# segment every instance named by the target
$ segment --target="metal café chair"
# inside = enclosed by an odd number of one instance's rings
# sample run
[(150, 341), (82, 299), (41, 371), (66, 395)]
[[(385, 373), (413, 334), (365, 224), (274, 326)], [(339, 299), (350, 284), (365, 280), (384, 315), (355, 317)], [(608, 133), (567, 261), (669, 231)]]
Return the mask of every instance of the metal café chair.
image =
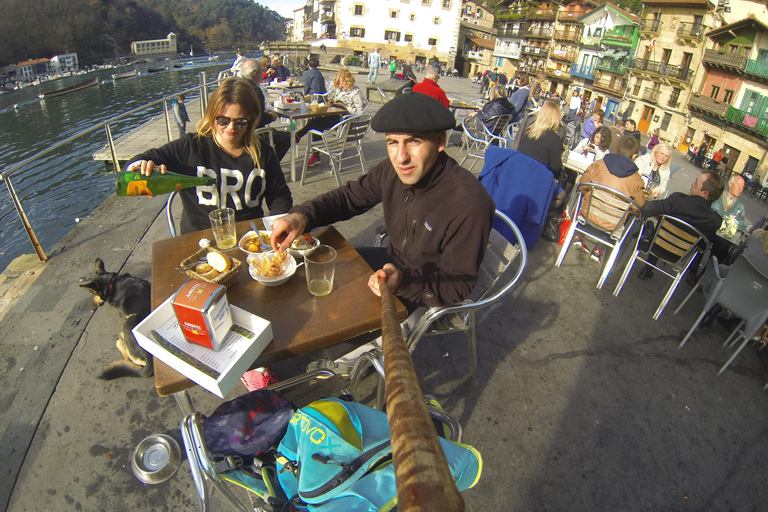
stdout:
[[(759, 329), (768, 321), (768, 276), (757, 270), (745, 256), (741, 255), (736, 259), (725, 278), (721, 274), (716, 257), (712, 257), (705, 275), (714, 275), (714, 282), (706, 293), (706, 299), (700, 314), (678, 347), (682, 348), (714, 305), (718, 305), (736, 315), (741, 321), (723, 344), (732, 346), (742, 340), (727, 362), (717, 371), (718, 376), (729, 366)], [(702, 285), (703, 277), (691, 291), (675, 313), (683, 307), (696, 289)]]
[[(658, 225), (651, 241), (650, 247), (644, 250), (639, 248), (644, 232), (649, 226), (644, 225), (635, 243), (634, 251), (630, 256), (619, 282), (614, 292), (614, 296), (619, 296), (636, 260), (642, 262), (653, 267), (673, 280), (653, 316), (654, 321), (659, 318), (674, 293), (679, 283), (696, 255), (709, 248), (709, 240), (698, 230), (687, 222), (672, 216), (661, 215)], [(668, 264), (671, 268), (648, 262), (649, 256), (654, 256), (661, 262)]]
[[(300, 184), (304, 184), (310, 154), (314, 151), (327, 155), (330, 159), (332, 170), (338, 186), (341, 186), (340, 174), (343, 160), (358, 157), (363, 174), (367, 172), (362, 147), (362, 142), (370, 124), (372, 117), (368, 114), (351, 117), (338, 123), (327, 131), (310, 130), (309, 134), (319, 135), (322, 139), (315, 141), (311, 141), (311, 136), (307, 144)], [(351, 155), (344, 156), (346, 151), (353, 151)]]
[(380, 95), (382, 105), (387, 103), (388, 102), (393, 98), (379, 87), (377, 85), (377, 89)]
[[(577, 232), (587, 239), (610, 248), (610, 255), (604, 264), (602, 272), (597, 284), (597, 288), (601, 289), (617, 259), (624, 242), (629, 236), (639, 218), (639, 212), (640, 208), (634, 200), (621, 192), (606, 186), (594, 183), (581, 183), (578, 189), (578, 194), (569, 213), (572, 221), (555, 266), (560, 267), (572, 243), (574, 237)], [(612, 230), (607, 230), (597, 225), (589, 218), (598, 218), (615, 226)], [(582, 212), (584, 196), (589, 191), (589, 198)]]
[(506, 126), (505, 135), (504, 133), (507, 143), (507, 147), (510, 147), (517, 135), (520, 123), (519, 121), (517, 122), (511, 122)]
[(484, 160), (484, 155), (487, 148), (495, 141), (502, 147), (506, 147), (506, 140), (502, 137), (493, 134), (482, 121), (474, 117), (465, 117), (462, 123), (464, 131), (464, 141), (465, 145), (462, 149), (468, 151), (459, 164), (463, 166), (464, 162), (469, 158), (475, 159), (469, 169), (471, 171), (477, 161), (481, 159)]

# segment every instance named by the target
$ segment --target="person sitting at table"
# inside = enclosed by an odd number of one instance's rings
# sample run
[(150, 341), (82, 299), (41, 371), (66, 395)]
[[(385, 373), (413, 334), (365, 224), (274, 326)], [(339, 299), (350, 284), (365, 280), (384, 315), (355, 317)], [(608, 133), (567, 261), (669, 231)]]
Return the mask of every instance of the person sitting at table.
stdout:
[(284, 81), (288, 80), (291, 76), (291, 74), (287, 67), (282, 64), (282, 60), (279, 55), (275, 55), (272, 59), (271, 66), (274, 70), (274, 74), (275, 78)]
[(640, 131), (636, 129), (637, 126), (635, 121), (631, 119), (625, 120), (625, 125), (624, 136), (629, 136), (634, 137), (637, 141), (642, 147), (641, 136)]
[(603, 159), (605, 155), (611, 152), (610, 148), (612, 141), (612, 137), (611, 130), (605, 126), (601, 126), (595, 131), (590, 139), (584, 139), (572, 150), (577, 153), (583, 153), (586, 157), (589, 153), (594, 155), (594, 161)]
[(543, 164), (552, 172), (555, 179), (559, 177), (562, 166), (563, 138), (558, 132), (562, 116), (562, 110), (556, 102), (548, 100), (535, 115), (535, 120), (527, 127), (521, 127), (517, 135), (520, 139), (516, 149)]
[[(596, 161), (589, 166), (583, 175), (580, 183), (595, 183), (609, 187), (623, 193), (631, 198), (641, 207), (645, 204), (644, 183), (634, 162), (640, 150), (640, 146), (634, 138), (622, 138), (618, 146), (616, 154), (606, 154), (604, 158)], [(616, 225), (596, 215), (591, 209), (588, 220), (603, 229), (610, 231), (615, 229)], [(590, 192), (586, 191), (582, 200), (582, 213), (586, 213), (589, 202)]]
[(521, 121), (527, 111), (526, 105), (528, 100), (529, 92), (529, 80), (527, 76), (523, 76), (518, 79), (519, 87), (512, 95), (510, 100), (514, 108), (514, 115), (512, 121), (517, 122)]
[(262, 70), (264, 70), (261, 81), (261, 85), (269, 85), (274, 80), (276, 71), (275, 69), (271, 67), (271, 60), (266, 56), (262, 56), (261, 60)]
[(582, 138), (589, 140), (592, 136), (592, 135), (602, 124), (604, 116), (604, 112), (601, 108), (593, 111), (592, 115), (585, 121), (582, 132)]
[(178, 192), (183, 204), (180, 232), (187, 233), (210, 228), (209, 212), (221, 207), (231, 207), (236, 211), (236, 221), (260, 218), (264, 216), (262, 201), (266, 201), (270, 214), (287, 213), (292, 206), (292, 197), (275, 154), (266, 143), (257, 137), (254, 130), (261, 114), (261, 108), (254, 90), (249, 81), (242, 79), (228, 78), (211, 94), (205, 114), (196, 127), (198, 133), (190, 133), (161, 147), (149, 150), (136, 157), (126, 166), (127, 170), (139, 170), (148, 177), (158, 167), (163, 174), (166, 170), (185, 175), (217, 178), (217, 186), (201, 186), (183, 189)]
[(423, 81), (414, 85), (413, 90), (414, 93), (420, 93), (428, 95), (436, 99), (448, 108), (450, 107), (450, 102), (444, 90), (438, 85), (439, 73), (437, 69), (428, 65)]
[[(362, 113), (364, 108), (363, 95), (359, 88), (355, 84), (355, 78), (349, 70), (345, 69), (341, 69), (336, 74), (333, 81), (333, 88), (328, 92), (327, 100), (330, 105), (346, 109), (349, 114), (354, 115)], [(296, 143), (312, 129), (320, 131), (328, 130), (341, 121), (341, 115), (329, 115), (327, 116), (310, 118), (302, 129), (296, 132)], [(308, 167), (318, 165), (321, 161), (319, 153), (313, 153), (310, 157), (307, 163)], [(320, 140), (320, 135), (313, 134), (313, 141)]]
[(635, 162), (648, 188), (649, 186), (653, 199), (666, 197), (668, 191), (670, 178), (671, 150), (671, 146), (667, 143), (662, 142), (654, 146), (653, 150), (637, 158)]
[[(722, 178), (714, 172), (706, 171), (699, 175), (692, 184), (688, 194), (677, 192), (671, 194), (668, 198), (645, 203), (640, 210), (643, 217), (653, 217), (664, 214), (676, 217), (690, 224), (704, 235), (710, 243), (715, 239), (716, 233), (722, 223), (722, 218), (711, 206), (723, 194), (724, 184)], [(638, 276), (642, 281), (652, 278), (653, 272), (650, 266), (644, 265)], [(647, 260), (654, 265), (658, 259), (651, 254)], [(653, 233), (649, 232), (643, 238), (649, 241)], [(695, 274), (695, 267), (692, 262), (690, 268)]]
[(385, 134), (388, 158), (381, 161), (358, 179), (293, 208), (289, 214), (273, 221), (271, 246), (284, 251), (298, 236), (314, 228), (345, 220), (366, 212), (381, 202), (390, 241), (387, 248), (357, 249), (375, 270), (368, 283), (374, 294), (379, 295), (379, 283), (383, 278), (410, 311), (418, 307), (444, 306), (465, 300), (476, 283), (493, 220), (495, 207), (487, 191), (473, 175), (445, 153), (446, 131), (453, 128), (456, 119), (437, 99), (423, 94), (406, 94), (397, 96), (381, 107), (372, 120), (371, 126), (374, 131)]
[(712, 204), (712, 208), (724, 219), (732, 215), (738, 223), (738, 232), (745, 232), (747, 228), (745, 207), (738, 198), (744, 190), (745, 182), (742, 175), (734, 174), (729, 180), (727, 189), (723, 193), (719, 199)]
[(319, 94), (326, 94), (325, 80), (321, 72), (317, 69), (319, 65), (319, 60), (316, 56), (309, 59), (309, 69), (305, 72), (304, 79), (304, 95)]
[[(260, 60), (248, 59), (242, 65), (240, 71), (240, 76), (250, 82), (257, 96), (262, 114), (255, 128), (262, 128), (277, 120), (278, 116), (276, 112), (265, 110), (265, 96), (259, 84), (259, 79), (262, 75), (262, 69)], [(274, 146), (274, 150), (279, 163), (290, 149), (291, 143), (290, 133), (283, 130), (279, 130), (271, 129)]]
[(611, 144), (609, 149), (611, 153), (616, 153), (618, 146), (619, 139), (624, 135), (625, 122), (620, 118), (615, 121), (613, 126), (609, 127), (611, 133), (612, 139)]
[[(499, 132), (503, 127), (496, 127), (495, 121), (488, 121), (494, 118), (501, 115), (515, 114), (515, 108), (507, 97), (506, 88), (502, 85), (496, 85), (490, 89), (489, 96), (489, 101), (484, 105), (480, 111), (470, 113), (469, 116), (473, 116), (482, 121), (489, 130), (493, 132), (494, 128)], [(503, 135), (500, 133), (494, 133), (496, 135)]]

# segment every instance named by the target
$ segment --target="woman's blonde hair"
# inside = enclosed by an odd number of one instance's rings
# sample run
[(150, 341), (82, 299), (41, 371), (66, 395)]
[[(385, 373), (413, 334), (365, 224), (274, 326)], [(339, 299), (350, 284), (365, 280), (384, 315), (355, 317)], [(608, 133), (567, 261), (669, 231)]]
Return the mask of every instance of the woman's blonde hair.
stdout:
[(229, 78), (224, 80), (209, 98), (205, 114), (196, 126), (199, 137), (213, 137), (214, 142), (219, 145), (218, 141), (216, 140), (214, 126), (216, 119), (227, 104), (236, 104), (244, 110), (249, 121), (247, 126), (244, 130), (242, 141), (243, 150), (251, 156), (255, 167), (260, 168), (260, 142), (254, 130), (262, 112), (258, 98), (250, 82), (245, 79)]
[(503, 85), (495, 85), (491, 90), (489, 96), (489, 100), (492, 101), (499, 98), (507, 98), (507, 88)]
[(531, 139), (535, 140), (542, 136), (548, 130), (556, 131), (561, 122), (562, 116), (562, 111), (557, 102), (548, 99), (537, 113), (535, 121), (527, 130), (526, 135)]
[[(347, 69), (340, 69), (335, 76), (333, 80), (333, 87), (336, 89), (351, 89), (355, 84), (355, 79), (351, 72)], [(344, 87), (340, 86), (344, 85)]]
[(656, 154), (662, 151), (668, 151), (670, 154), (670, 156), (664, 164), (659, 169), (669, 169), (672, 161), (671, 154), (672, 149), (671, 145), (665, 142), (660, 142), (655, 145), (651, 151), (651, 160), (653, 163)]
[(768, 231), (761, 229), (757, 229), (753, 233), (758, 241), (762, 242), (762, 248), (764, 253), (768, 256)]

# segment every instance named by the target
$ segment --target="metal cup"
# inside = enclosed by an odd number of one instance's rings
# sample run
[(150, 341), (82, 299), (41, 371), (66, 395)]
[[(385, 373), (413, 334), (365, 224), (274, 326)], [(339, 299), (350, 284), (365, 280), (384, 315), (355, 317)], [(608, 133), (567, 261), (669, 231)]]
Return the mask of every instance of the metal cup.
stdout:
[(210, 212), (209, 217), (211, 224), (214, 237), (218, 248), (224, 250), (234, 247), (237, 243), (235, 220), (235, 209), (225, 207)]
[(337, 252), (332, 247), (325, 245), (320, 245), (315, 248), (304, 253), (305, 265), (305, 271), (308, 289), (311, 294), (317, 296), (323, 296), (332, 292)]

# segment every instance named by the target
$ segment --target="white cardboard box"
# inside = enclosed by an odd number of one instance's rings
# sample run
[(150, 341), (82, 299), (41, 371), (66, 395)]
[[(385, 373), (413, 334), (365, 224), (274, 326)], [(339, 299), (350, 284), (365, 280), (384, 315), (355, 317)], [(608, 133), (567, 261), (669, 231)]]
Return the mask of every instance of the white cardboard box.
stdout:
[(273, 338), (271, 323), (236, 306), (230, 306), (234, 325), (225, 337), (219, 350), (215, 351), (186, 341), (173, 312), (173, 308), (170, 297), (132, 330), (142, 348), (194, 382), (222, 398), (234, 388), (240, 378), (250, 367)]

